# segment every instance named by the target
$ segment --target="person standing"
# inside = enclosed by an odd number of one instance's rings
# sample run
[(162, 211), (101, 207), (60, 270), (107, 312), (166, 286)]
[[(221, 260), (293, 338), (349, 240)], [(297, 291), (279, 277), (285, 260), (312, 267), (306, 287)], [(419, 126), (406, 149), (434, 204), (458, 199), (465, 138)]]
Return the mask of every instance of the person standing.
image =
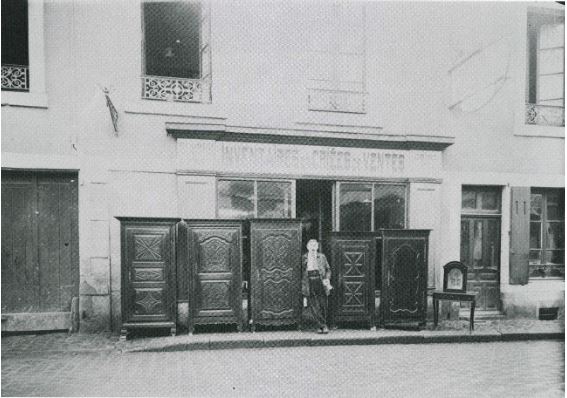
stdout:
[(319, 333), (328, 333), (329, 331), (327, 324), (328, 300), (328, 296), (332, 287), (330, 283), (331, 271), (325, 255), (318, 252), (319, 244), (316, 239), (310, 239), (307, 244), (308, 252), (303, 255), (302, 260), (302, 286), (303, 302), (304, 308), (308, 309), (319, 327)]

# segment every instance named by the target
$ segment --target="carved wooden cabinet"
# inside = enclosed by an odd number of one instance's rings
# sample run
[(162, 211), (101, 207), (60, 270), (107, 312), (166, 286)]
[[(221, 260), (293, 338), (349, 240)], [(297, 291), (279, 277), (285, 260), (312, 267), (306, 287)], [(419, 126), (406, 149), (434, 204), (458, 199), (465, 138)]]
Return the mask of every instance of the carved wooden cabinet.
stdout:
[(381, 310), (382, 324), (386, 327), (390, 326), (413, 325), (421, 326), (425, 325), (426, 320), (428, 256), (428, 244), (429, 230), (381, 230), (382, 246), (382, 279)]
[(126, 339), (128, 329), (156, 327), (170, 328), (173, 336), (176, 332), (175, 268), (175, 259), (176, 219), (150, 219), (118, 218), (121, 222), (122, 290), (122, 321), (121, 338)]
[(251, 313), (250, 325), (253, 332), (257, 324), (265, 326), (269, 325), (300, 324), (302, 304), (301, 287), (301, 222), (296, 220), (252, 220), (250, 224), (251, 244), (251, 301), (250, 305)]
[(376, 245), (376, 238), (373, 234), (340, 232), (336, 232), (331, 235), (330, 243), (332, 253), (331, 258), (332, 277), (334, 288), (332, 295), (334, 310), (334, 323), (345, 322), (363, 322), (368, 324), (370, 328), (375, 327), (374, 278), (374, 268)]
[(242, 221), (209, 220), (207, 221), (187, 221), (187, 255), (190, 279), (189, 286), (189, 332), (193, 331), (195, 325), (202, 324), (236, 324), (239, 331), (242, 330), (242, 300), (241, 296), (242, 274)]

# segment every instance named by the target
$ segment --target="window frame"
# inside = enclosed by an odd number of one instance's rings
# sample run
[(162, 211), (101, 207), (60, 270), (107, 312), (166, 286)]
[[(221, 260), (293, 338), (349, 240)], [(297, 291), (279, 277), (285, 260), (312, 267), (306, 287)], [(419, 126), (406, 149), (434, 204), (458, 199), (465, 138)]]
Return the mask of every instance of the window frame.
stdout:
[[(530, 235), (528, 252), (530, 257), (532, 250), (538, 250), (540, 253), (540, 264), (532, 264), (528, 257), (529, 279), (537, 280), (548, 279), (558, 279), (563, 280), (565, 273), (565, 242), (563, 243), (563, 247), (559, 249), (551, 249), (547, 247), (548, 245), (549, 238), (546, 226), (550, 223), (556, 222), (561, 223), (565, 226), (565, 208), (563, 208), (563, 219), (553, 220), (549, 221), (547, 213), (548, 195), (551, 193), (557, 193), (564, 196), (566, 192), (561, 188), (547, 188), (531, 187), (530, 193), (529, 234)], [(542, 207), (541, 216), (539, 221), (531, 221), (531, 207), (532, 195), (542, 195)], [(556, 266), (562, 266), (563, 272), (563, 276), (551, 276), (547, 275), (541, 276), (532, 276), (533, 271), (540, 267), (552, 267), (559, 268)], [(551, 250), (561, 250), (563, 253), (563, 264), (555, 264), (545, 262), (546, 258), (546, 252)], [(536, 222), (540, 224), (540, 248), (531, 248), (531, 225)]]
[[(279, 179), (257, 178), (235, 177), (218, 177), (216, 180), (216, 188), (215, 186), (216, 196), (215, 217), (219, 219), (220, 202), (219, 199), (219, 181), (247, 181), (253, 183), (254, 191), (253, 197), (254, 209), (253, 219), (259, 218), (258, 215), (258, 182), (269, 182), (290, 183), (291, 188), (290, 197), (291, 201), (290, 206), (290, 217), (281, 219), (294, 219), (296, 216), (296, 184), (294, 179)], [(236, 220), (245, 220), (250, 218), (233, 218)], [(261, 219), (270, 219), (268, 218), (262, 217)]]
[[(468, 185), (462, 185), (461, 190), (461, 215), (467, 216), (468, 215), (488, 215), (501, 216), (502, 212), (502, 186)], [(482, 200), (479, 201), (479, 196), (482, 197), (480, 194), (484, 192), (493, 192), (497, 194), (498, 200), (498, 204), (497, 209), (482, 209)], [(462, 203), (465, 190), (466, 191), (475, 192), (476, 208), (465, 208)]]
[(48, 97), (46, 93), (46, 86), (45, 73), (46, 67), (44, 29), (44, 0), (28, 0), (28, 59), (29, 63), (28, 68), (28, 75), (30, 79), (29, 91), (18, 91), (2, 90), (1, 101), (2, 106), (6, 105), (33, 108), (48, 108)]
[(340, 211), (341, 201), (340, 203), (341, 186), (351, 184), (371, 184), (371, 217), (370, 215), (371, 228), (369, 232), (374, 232), (380, 228), (377, 229), (375, 225), (375, 207), (374, 203), (375, 199), (375, 185), (387, 185), (404, 186), (404, 229), (408, 229), (409, 191), (409, 184), (402, 182), (392, 182), (370, 181), (336, 181), (335, 185), (335, 189), (333, 193), (333, 207), (334, 211), (333, 224), (333, 232), (341, 232), (340, 225)]
[[(524, 34), (526, 54), (525, 64), (525, 80), (523, 101), (522, 124), (517, 130), (517, 135), (534, 136), (564, 137), (564, 121), (565, 99), (563, 97), (563, 106), (557, 106), (541, 104), (538, 103), (538, 86), (539, 76), (537, 72), (540, 60), (538, 56), (539, 48), (539, 31), (535, 35), (535, 53), (531, 51), (530, 41), (532, 37), (529, 27), (530, 19), (535, 19), (534, 15), (550, 15), (556, 17), (563, 17), (563, 26), (564, 24), (564, 6), (560, 6), (556, 4), (545, 5), (542, 3), (536, 7), (527, 7), (524, 22)], [(553, 123), (538, 123), (537, 120), (538, 109), (555, 109), (556, 112), (563, 114), (563, 124)], [(563, 68), (563, 85), (565, 89), (565, 62)], [(535, 64), (536, 69), (532, 78), (532, 64)], [(531, 96), (535, 97), (535, 103), (530, 102)], [(565, 42), (563, 42), (563, 50), (565, 47)], [(536, 81), (532, 83), (533, 79)], [(533, 86), (533, 92), (531, 86)]]
[[(154, 0), (140, 0), (140, 17), (141, 35), (140, 48), (141, 56), (140, 60), (141, 82), (141, 93), (140, 98), (144, 101), (162, 101), (184, 103), (212, 103), (212, 71), (211, 42), (211, 28), (210, 24), (211, 8), (211, 3), (207, 0), (167, 0), (167, 2), (188, 2), (199, 3), (200, 10), (199, 15), (199, 41), (198, 45), (199, 59), (199, 78), (190, 78), (152, 75), (146, 74), (146, 35), (144, 9), (144, 4), (154, 2)], [(181, 87), (186, 91), (175, 94), (175, 90)], [(148, 89), (152, 86), (162, 87), (155, 90)], [(205, 72), (204, 64), (208, 65)]]

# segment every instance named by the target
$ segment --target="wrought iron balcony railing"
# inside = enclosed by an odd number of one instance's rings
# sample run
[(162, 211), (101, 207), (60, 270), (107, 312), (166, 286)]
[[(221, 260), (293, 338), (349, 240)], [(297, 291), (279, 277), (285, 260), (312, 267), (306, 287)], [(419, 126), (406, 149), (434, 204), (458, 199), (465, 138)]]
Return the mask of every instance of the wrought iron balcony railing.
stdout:
[(555, 106), (532, 104), (527, 103), (526, 106), (526, 124), (561, 127), (565, 126), (564, 107), (560, 106)]
[(178, 78), (155, 76), (142, 76), (142, 98), (147, 99), (183, 102), (203, 102), (203, 80), (195, 79)]
[(29, 91), (29, 67), (24, 65), (1, 65), (1, 89), (4, 90), (25, 91)]

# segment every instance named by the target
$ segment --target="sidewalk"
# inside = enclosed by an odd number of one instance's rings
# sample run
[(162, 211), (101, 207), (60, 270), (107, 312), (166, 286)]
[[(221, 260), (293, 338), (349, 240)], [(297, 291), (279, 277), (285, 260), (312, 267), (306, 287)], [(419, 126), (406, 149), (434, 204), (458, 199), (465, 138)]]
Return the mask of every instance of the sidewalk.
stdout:
[(70, 353), (109, 352), (119, 353), (204, 350), (219, 349), (254, 348), (336, 345), (414, 344), (485, 342), (554, 339), (564, 339), (564, 320), (540, 321), (532, 319), (515, 319), (475, 322), (475, 331), (469, 333), (467, 321), (443, 321), (435, 330), (430, 322), (423, 331), (409, 331), (385, 329), (374, 331), (367, 330), (339, 329), (333, 330), (327, 335), (320, 335), (311, 330), (299, 331), (265, 331), (234, 333), (206, 333), (190, 335), (184, 334), (173, 337), (136, 337), (127, 341), (119, 341), (118, 336), (109, 333), (81, 334), (54, 333), (30, 335), (2, 336), (2, 357), (25, 355), (35, 355), (47, 353)]

